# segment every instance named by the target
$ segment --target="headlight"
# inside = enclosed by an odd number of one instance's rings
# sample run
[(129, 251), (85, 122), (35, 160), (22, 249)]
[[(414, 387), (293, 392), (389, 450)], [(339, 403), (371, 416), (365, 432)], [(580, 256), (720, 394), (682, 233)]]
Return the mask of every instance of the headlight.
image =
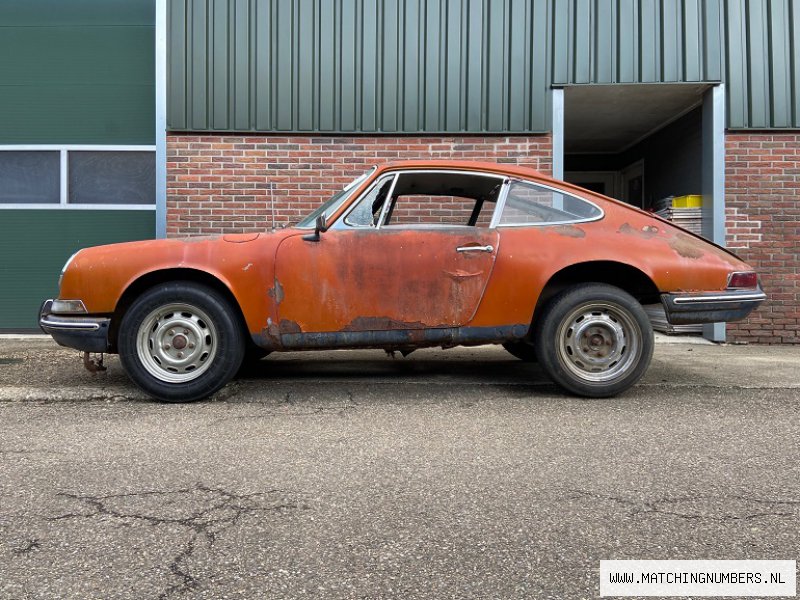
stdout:
[(62, 268), (58, 281), (58, 285), (59, 289), (60, 289), (64, 274), (67, 269), (72, 261), (75, 257), (80, 251), (80, 249), (70, 256)]

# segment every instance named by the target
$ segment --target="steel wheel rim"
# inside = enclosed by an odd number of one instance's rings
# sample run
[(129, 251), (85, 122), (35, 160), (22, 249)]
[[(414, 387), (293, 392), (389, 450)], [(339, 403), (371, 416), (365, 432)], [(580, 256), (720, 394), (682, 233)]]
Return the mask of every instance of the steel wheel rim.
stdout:
[(172, 303), (153, 310), (143, 320), (137, 333), (137, 353), (143, 367), (153, 376), (161, 381), (169, 383), (184, 383), (197, 379), (210, 367), (214, 360), (217, 350), (218, 339), (216, 327), (208, 314), (193, 305), (182, 303)]
[(569, 313), (562, 321), (557, 332), (558, 356), (560, 362), (569, 372), (585, 382), (592, 384), (605, 384), (625, 376), (639, 361), (643, 345), (643, 334), (637, 322), (630, 316), (628, 312), (616, 304), (609, 302), (594, 301), (582, 304)]

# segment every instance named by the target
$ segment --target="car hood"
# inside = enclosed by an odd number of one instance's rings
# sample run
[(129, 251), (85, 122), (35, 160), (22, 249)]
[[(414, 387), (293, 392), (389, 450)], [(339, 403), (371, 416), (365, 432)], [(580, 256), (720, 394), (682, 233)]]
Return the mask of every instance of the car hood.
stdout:
[(134, 281), (152, 272), (174, 270), (189, 270), (211, 275), (229, 287), (239, 285), (244, 288), (270, 280), (276, 248), (285, 237), (301, 234), (302, 230), (286, 228), (273, 231), (213, 236), (134, 241), (86, 248), (78, 252), (68, 264), (63, 274), (59, 298), (73, 297), (83, 299), (88, 308), (91, 302), (93, 312), (107, 312), (113, 309), (120, 296)]

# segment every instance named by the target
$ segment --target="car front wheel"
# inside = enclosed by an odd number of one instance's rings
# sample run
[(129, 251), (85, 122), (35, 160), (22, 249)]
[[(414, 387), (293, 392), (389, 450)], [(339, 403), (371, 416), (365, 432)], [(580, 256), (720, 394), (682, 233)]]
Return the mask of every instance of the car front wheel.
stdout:
[(134, 302), (124, 316), (119, 329), (118, 348), (122, 365), (134, 383), (151, 396), (166, 402), (190, 402), (205, 398), (222, 388), (237, 373), (244, 354), (244, 336), (233, 309), (225, 298), (215, 290), (192, 282), (172, 282), (146, 291)]
[(607, 284), (591, 283), (569, 287), (549, 301), (535, 324), (534, 344), (540, 363), (551, 378), (568, 391), (584, 397), (610, 397), (625, 391), (637, 382), (646, 371), (652, 357), (654, 341), (652, 327), (640, 303), (624, 290)]

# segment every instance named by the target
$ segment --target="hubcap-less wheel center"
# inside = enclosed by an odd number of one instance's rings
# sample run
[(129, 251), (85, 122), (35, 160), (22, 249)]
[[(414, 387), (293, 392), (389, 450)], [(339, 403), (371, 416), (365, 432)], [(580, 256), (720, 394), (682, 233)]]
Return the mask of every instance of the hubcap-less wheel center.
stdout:
[(176, 335), (173, 340), (173, 345), (176, 349), (181, 350), (185, 348), (187, 344), (186, 338), (182, 335)]
[(205, 312), (194, 306), (181, 303), (176, 303), (161, 307), (151, 312), (141, 323), (137, 338), (137, 351), (142, 364), (149, 373), (162, 381), (170, 383), (183, 383), (195, 379), (205, 372), (213, 361), (217, 351), (217, 333), (214, 324)]

